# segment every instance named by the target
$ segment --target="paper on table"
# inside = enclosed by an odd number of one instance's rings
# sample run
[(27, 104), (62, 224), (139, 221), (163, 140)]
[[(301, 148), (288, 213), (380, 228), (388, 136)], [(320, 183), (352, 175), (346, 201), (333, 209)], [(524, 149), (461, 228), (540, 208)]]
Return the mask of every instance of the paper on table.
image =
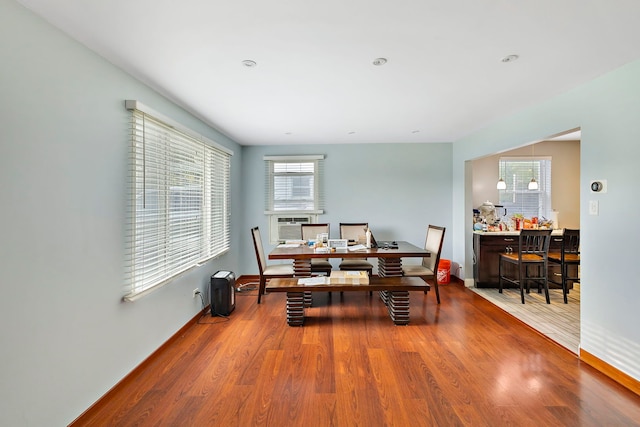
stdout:
[(361, 244), (355, 244), (357, 245), (349, 246), (348, 249), (349, 251), (353, 251), (364, 250), (367, 248), (363, 245)]
[(327, 278), (324, 276), (316, 276), (314, 277), (300, 278), (297, 283), (300, 285), (320, 285), (327, 284)]
[(281, 248), (291, 248), (298, 247), (301, 245), (299, 244), (293, 243), (289, 243), (287, 244), (281, 244), (276, 247)]

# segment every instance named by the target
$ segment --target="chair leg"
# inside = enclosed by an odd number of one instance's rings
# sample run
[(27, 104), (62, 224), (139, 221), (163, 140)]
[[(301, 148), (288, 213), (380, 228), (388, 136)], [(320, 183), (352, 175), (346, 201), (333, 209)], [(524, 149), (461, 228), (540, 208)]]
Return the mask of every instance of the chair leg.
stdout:
[(568, 300), (567, 296), (568, 292), (567, 280), (566, 280), (568, 273), (568, 266), (563, 264), (562, 269), (562, 280), (563, 300), (566, 305), (568, 302)]
[[(545, 293), (546, 303), (549, 304), (550, 304), (549, 288), (548, 284), (548, 280), (546, 274), (545, 274), (543, 280)], [(545, 268), (545, 273), (546, 273), (547, 270)], [(543, 266), (546, 267), (546, 266), (547, 265)]]
[[(520, 290), (521, 296), (521, 300), (522, 304), (525, 304), (524, 289), (524, 283), (526, 279), (526, 268), (524, 264), (520, 263), (518, 270)], [(527, 294), (529, 290), (529, 285), (527, 280)]]
[(502, 262), (500, 258), (499, 261), (499, 293), (503, 293), (503, 284), (502, 267)]
[(437, 276), (436, 278), (435, 276), (433, 281), (436, 295), (437, 304), (440, 304), (440, 299), (438, 283)]
[(266, 286), (266, 276), (265, 278), (264, 276), (260, 278), (260, 280), (258, 292), (258, 299), (257, 303), (260, 304), (262, 295), (265, 290)]

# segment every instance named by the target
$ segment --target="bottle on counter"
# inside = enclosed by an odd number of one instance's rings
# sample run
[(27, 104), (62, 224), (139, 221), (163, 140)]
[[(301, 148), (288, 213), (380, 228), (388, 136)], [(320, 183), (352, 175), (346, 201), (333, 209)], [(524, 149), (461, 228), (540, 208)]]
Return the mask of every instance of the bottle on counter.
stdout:
[(369, 228), (367, 228), (366, 233), (366, 248), (371, 248), (371, 240), (372, 234)]
[(488, 230), (488, 225), (486, 219), (483, 219), (482, 228), (483, 232), (489, 231)]

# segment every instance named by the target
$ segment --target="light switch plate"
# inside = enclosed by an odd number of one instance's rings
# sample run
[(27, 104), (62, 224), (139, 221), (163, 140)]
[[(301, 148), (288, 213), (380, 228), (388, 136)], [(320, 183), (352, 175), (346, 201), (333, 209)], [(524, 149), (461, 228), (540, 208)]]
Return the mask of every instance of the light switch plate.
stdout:
[(595, 200), (590, 200), (589, 203), (589, 215), (596, 215), (596, 217), (599, 213), (599, 201)]

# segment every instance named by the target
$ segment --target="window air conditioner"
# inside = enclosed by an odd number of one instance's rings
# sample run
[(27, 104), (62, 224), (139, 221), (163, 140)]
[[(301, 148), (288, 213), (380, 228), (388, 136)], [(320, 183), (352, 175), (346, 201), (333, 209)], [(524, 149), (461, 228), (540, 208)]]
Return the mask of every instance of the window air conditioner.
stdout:
[(302, 238), (300, 224), (304, 224), (313, 223), (315, 215), (297, 215), (293, 216), (289, 215), (285, 216), (277, 215), (273, 215), (270, 224), (270, 242), (273, 244), (286, 240), (298, 240)]

